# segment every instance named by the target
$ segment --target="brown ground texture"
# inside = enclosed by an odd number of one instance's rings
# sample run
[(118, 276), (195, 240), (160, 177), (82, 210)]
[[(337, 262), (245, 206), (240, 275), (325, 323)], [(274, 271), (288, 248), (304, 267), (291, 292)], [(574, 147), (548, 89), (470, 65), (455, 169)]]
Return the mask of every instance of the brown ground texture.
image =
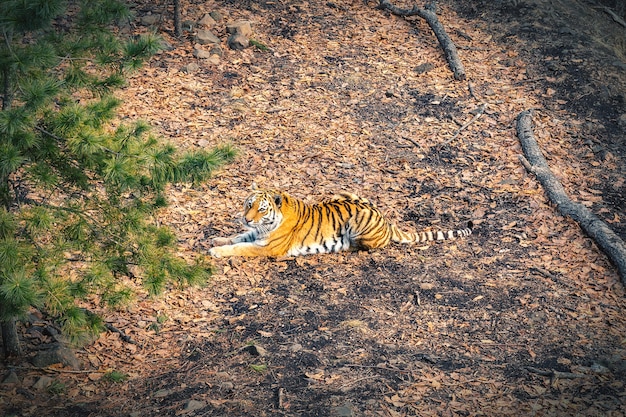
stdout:
[[(213, 280), (204, 288), (171, 287), (160, 298), (150, 299), (141, 290), (136, 302), (123, 311), (97, 311), (136, 343), (128, 343), (113, 331), (77, 352), (84, 369), (14, 367), (20, 383), (0, 385), (0, 410), (7, 416), (606, 416), (626, 416), (626, 328), (624, 288), (614, 267), (574, 222), (557, 214), (534, 177), (517, 160), (522, 151), (515, 133), (515, 119), (522, 110), (534, 109), (534, 131), (551, 167), (571, 198), (586, 205), (626, 239), (626, 140), (618, 118), (626, 112), (626, 32), (599, 3), (578, 0), (440, 1), (437, 15), (457, 46), (469, 79), (455, 82), (428, 24), (419, 18), (402, 19), (359, 1), (185, 1), (184, 19), (197, 20), (210, 11), (219, 11), (227, 21), (251, 19), (255, 40), (268, 47), (225, 52), (218, 65), (199, 60), (199, 70), (186, 73), (180, 69), (193, 61), (191, 35), (179, 40), (171, 37), (171, 8), (159, 28), (174, 48), (157, 56), (121, 90), (123, 118), (148, 120), (159, 134), (184, 149), (231, 143), (240, 150), (238, 158), (202, 186), (171, 188), (171, 206), (159, 220), (177, 229), (182, 255), (209, 250), (211, 238), (241, 232), (237, 216), (253, 181), (313, 201), (346, 190), (371, 199), (402, 229), (455, 228), (473, 219), (477, 229), (469, 238), (421, 247), (393, 245), (382, 250), (278, 259), (216, 259)], [(25, 347), (30, 355), (49, 340), (24, 328)], [(163, 12), (163, 2), (144, 2), (134, 8), (138, 16)], [(55, 379), (47, 391), (31, 387), (42, 374)], [(113, 369), (129, 377), (120, 383), (102, 376)]]

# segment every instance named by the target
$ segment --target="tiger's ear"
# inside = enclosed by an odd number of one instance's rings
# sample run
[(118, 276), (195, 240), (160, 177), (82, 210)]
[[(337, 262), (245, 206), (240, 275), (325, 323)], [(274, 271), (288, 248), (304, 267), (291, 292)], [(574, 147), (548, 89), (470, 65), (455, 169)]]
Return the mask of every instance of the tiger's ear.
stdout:
[(258, 190), (258, 186), (257, 186), (256, 182), (253, 181), (251, 187), (252, 190), (254, 191)]
[(277, 208), (280, 208), (282, 205), (283, 199), (282, 195), (278, 194), (277, 194), (275, 195), (274, 196), (274, 201)]

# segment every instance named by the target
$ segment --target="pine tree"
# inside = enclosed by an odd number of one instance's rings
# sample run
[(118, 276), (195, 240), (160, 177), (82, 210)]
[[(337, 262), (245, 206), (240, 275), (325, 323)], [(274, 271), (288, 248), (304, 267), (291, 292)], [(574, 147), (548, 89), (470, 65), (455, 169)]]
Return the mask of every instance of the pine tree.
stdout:
[(2, 105), (0, 116), (0, 321), (5, 355), (20, 355), (15, 323), (34, 305), (57, 319), (66, 333), (76, 339), (100, 328), (97, 317), (78, 307), (76, 300), (94, 294), (106, 305), (116, 305), (129, 299), (133, 294), (117, 279), (136, 270), (151, 293), (158, 293), (171, 280), (194, 283), (206, 280), (211, 268), (200, 259), (194, 264), (189, 264), (174, 256), (176, 238), (170, 230), (151, 221), (155, 211), (166, 205), (165, 191), (167, 184), (177, 182), (198, 182), (206, 179), (214, 168), (232, 159), (234, 151), (226, 146), (182, 155), (150, 134), (147, 125), (140, 122), (112, 127), (119, 101), (111, 95), (116, 88), (123, 86), (125, 73), (138, 67), (159, 49), (160, 39), (152, 34), (125, 41), (113, 34), (113, 23), (129, 18), (128, 9), (119, 0), (94, 0), (77, 2), (65, 0), (1, 0), (0, 5), (0, 27), (3, 39), (0, 45), (0, 82)]

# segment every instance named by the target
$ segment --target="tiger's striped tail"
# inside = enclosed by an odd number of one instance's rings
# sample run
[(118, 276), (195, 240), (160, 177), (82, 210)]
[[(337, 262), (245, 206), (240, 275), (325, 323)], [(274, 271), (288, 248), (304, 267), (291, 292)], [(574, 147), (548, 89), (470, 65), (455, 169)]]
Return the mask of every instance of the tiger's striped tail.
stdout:
[(443, 231), (439, 230), (431, 231), (424, 231), (416, 233), (412, 233), (404, 232), (396, 227), (395, 225), (391, 225), (391, 229), (392, 233), (391, 240), (397, 243), (422, 243), (432, 241), (449, 240), (464, 237), (471, 235), (473, 226), (472, 222), (469, 222), (467, 228), (456, 230), (449, 230)]

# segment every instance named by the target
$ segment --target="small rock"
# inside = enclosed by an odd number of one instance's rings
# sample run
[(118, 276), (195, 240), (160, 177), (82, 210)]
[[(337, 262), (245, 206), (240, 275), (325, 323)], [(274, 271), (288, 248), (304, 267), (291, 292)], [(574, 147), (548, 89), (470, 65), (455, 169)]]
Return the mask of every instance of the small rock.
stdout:
[(193, 52), (193, 56), (200, 59), (207, 59), (211, 57), (211, 53), (210, 52), (203, 49), (195, 48), (194, 48)]
[(160, 15), (156, 14), (149, 14), (151, 15), (146, 15), (141, 17), (140, 21), (142, 25), (147, 26), (152, 26), (158, 23), (160, 19)]
[(43, 376), (38, 379), (38, 380), (33, 386), (34, 389), (40, 390), (44, 389), (48, 387), (53, 383), (54, 379), (54, 378), (47, 376)]
[(203, 45), (206, 44), (220, 44), (221, 42), (219, 38), (211, 32), (212, 31), (202, 29), (198, 29), (196, 33), (196, 42)]
[(219, 56), (215, 55), (216, 54), (211, 54), (211, 52), (204, 49), (198, 48), (194, 48), (193, 52), (193, 56), (194, 56), (199, 59), (212, 59), (214, 56), (217, 57), (219, 63)]
[(352, 406), (349, 402), (345, 404), (337, 407), (333, 407), (333, 415), (335, 415), (339, 417), (351, 417), (354, 415), (352, 410)]
[(601, 374), (606, 374), (610, 372), (610, 370), (606, 367), (598, 363), (593, 363), (591, 366), (591, 370), (596, 373)]
[(298, 343), (294, 343), (294, 344), (290, 346), (290, 351), (295, 353), (298, 352), (302, 351), (303, 347), (302, 345)]
[(183, 30), (190, 31), (192, 31), (193, 30), (195, 26), (195, 22), (194, 22), (190, 20), (184, 20), (181, 25)]
[(161, 50), (167, 51), (171, 51), (175, 49), (175, 47), (170, 43), (164, 40), (162, 40), (161, 43)]
[(243, 350), (249, 353), (254, 356), (260, 356), (262, 357), (267, 355), (267, 350), (264, 348), (258, 345), (250, 345), (246, 347)]
[(80, 362), (73, 352), (69, 349), (60, 345), (58, 345), (50, 349), (41, 351), (34, 357), (32, 362), (34, 366), (41, 368), (60, 363), (66, 366), (68, 366), (75, 370), (79, 370), (81, 366)]
[(231, 391), (234, 389), (234, 385), (232, 382), (226, 381), (227, 382), (223, 382), (220, 384), (220, 388), (224, 390)]
[(161, 389), (156, 392), (152, 395), (156, 398), (161, 398), (169, 396), (172, 392), (172, 390), (168, 389)]
[(618, 124), (621, 129), (626, 132), (626, 113), (621, 115), (620, 115), (618, 119)]
[(220, 57), (222, 57), (223, 53), (223, 51), (221, 47), (219, 46), (215, 46), (210, 49), (211, 56), (212, 55), (217, 55)]
[(208, 14), (217, 22), (221, 22), (223, 19), (223, 17), (221, 13), (217, 11), (213, 11)]
[(202, 409), (203, 408), (208, 404), (203, 401), (191, 400), (186, 404), (185, 410), (186, 412), (190, 412)]
[(248, 47), (249, 45), (249, 41), (247, 37), (243, 35), (239, 34), (234, 34), (229, 37), (228, 42), (229, 47), (234, 50), (242, 50)]
[(197, 71), (198, 69), (199, 71), (199, 66), (197, 63), (193, 62), (182, 67), (181, 70), (186, 73), (192, 73)]
[(20, 381), (18, 376), (17, 375), (14, 371), (10, 371), (3, 380), (2, 383), (3, 384), (18, 384)]
[(226, 28), (227, 33), (235, 35), (236, 34), (242, 35), (245, 37), (250, 37), (252, 34), (252, 30), (250, 21), (241, 20), (228, 24)]
[(220, 62), (220, 57), (217, 55), (211, 55), (207, 60), (206, 58), (206, 62), (213, 65), (218, 65)]
[(419, 74), (425, 73), (435, 68), (434, 64), (430, 63), (424, 63), (419, 65), (413, 70)]
[(206, 14), (198, 21), (198, 25), (204, 27), (209, 28), (213, 28), (217, 23), (210, 14)]

